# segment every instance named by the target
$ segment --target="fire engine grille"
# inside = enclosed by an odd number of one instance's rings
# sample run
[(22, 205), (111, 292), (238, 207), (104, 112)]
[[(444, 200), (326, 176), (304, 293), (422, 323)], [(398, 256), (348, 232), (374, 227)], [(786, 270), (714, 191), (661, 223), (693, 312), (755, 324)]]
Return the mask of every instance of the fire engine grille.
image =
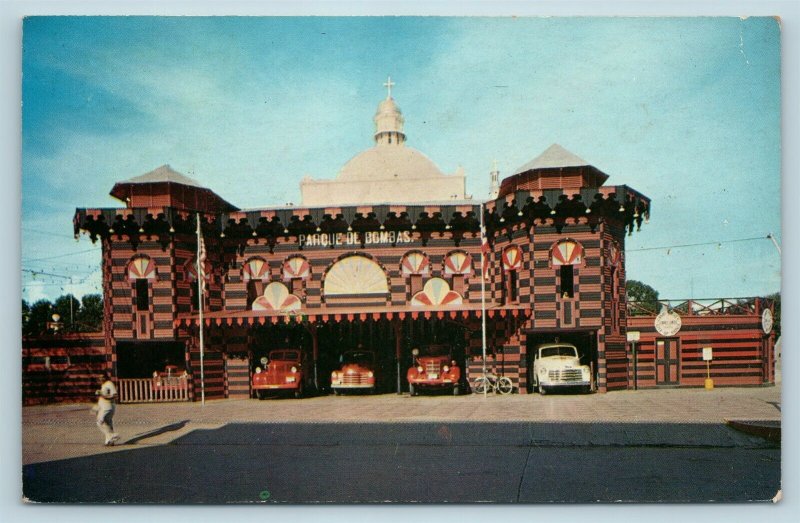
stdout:
[(435, 362), (427, 362), (425, 368), (426, 373), (431, 374), (437, 374), (441, 371), (439, 363)]
[(581, 369), (563, 369), (561, 370), (550, 370), (548, 373), (548, 377), (550, 381), (573, 382), (579, 382), (583, 381)]
[(368, 378), (366, 374), (344, 374), (342, 378), (342, 383), (345, 385), (360, 385), (364, 384), (364, 385), (368, 384)]

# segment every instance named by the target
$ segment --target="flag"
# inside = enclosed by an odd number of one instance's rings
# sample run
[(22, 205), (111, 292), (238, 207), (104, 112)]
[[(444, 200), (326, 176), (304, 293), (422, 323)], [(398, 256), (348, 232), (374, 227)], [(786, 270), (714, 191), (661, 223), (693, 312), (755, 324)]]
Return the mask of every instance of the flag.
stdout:
[(197, 237), (198, 235), (198, 252), (197, 275), (201, 291), (201, 292), (205, 292), (206, 288), (206, 283), (205, 264), (207, 256), (205, 243), (202, 234), (201, 229), (198, 222)]
[(490, 247), (486, 233), (485, 227), (481, 226), (481, 241), (482, 263), (482, 275), (484, 280), (488, 280), (489, 258), (490, 251)]

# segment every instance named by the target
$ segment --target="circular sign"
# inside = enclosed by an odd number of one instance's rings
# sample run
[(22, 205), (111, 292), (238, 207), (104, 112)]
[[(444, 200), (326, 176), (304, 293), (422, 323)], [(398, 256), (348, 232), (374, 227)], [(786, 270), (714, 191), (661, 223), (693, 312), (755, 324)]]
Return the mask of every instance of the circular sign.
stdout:
[(762, 328), (765, 334), (769, 334), (772, 330), (773, 326), (773, 315), (770, 309), (765, 309), (762, 314), (761, 322), (762, 324)]
[(655, 329), (663, 336), (673, 336), (680, 331), (682, 324), (680, 316), (673, 311), (667, 311), (665, 307), (656, 317), (654, 324), (655, 324)]

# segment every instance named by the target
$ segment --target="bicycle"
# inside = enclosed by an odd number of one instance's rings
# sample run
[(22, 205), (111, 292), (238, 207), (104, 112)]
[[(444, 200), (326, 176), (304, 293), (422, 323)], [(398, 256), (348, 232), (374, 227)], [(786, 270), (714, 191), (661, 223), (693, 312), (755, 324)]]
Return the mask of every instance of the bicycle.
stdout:
[(473, 381), (473, 387), (476, 393), (481, 394), (485, 392), (490, 392), (499, 393), (504, 395), (512, 393), (513, 387), (513, 383), (510, 378), (503, 376), (498, 377), (496, 374), (488, 373), (484, 376), (478, 376)]

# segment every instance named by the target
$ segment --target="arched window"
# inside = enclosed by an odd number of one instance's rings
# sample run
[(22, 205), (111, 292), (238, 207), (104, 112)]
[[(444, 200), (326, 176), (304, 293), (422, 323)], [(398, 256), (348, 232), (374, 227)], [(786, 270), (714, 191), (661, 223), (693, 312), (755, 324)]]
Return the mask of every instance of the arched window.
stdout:
[(386, 274), (377, 262), (363, 255), (352, 255), (339, 260), (330, 267), (324, 277), (323, 290), (325, 297), (348, 295), (385, 295), (389, 293), (389, 289)]
[(559, 296), (562, 298), (574, 298), (574, 267), (582, 264), (584, 253), (583, 246), (579, 243), (573, 240), (564, 240), (557, 243), (551, 250), (551, 265), (559, 272)]
[(252, 257), (245, 262), (242, 268), (242, 278), (247, 287), (247, 303), (252, 304), (257, 297), (263, 294), (265, 284), (269, 281), (270, 276), (269, 265), (265, 260), (259, 257)]
[(505, 302), (508, 303), (516, 302), (518, 295), (518, 271), (522, 266), (522, 252), (519, 246), (515, 245), (511, 245), (502, 250), (502, 255), (503, 277)]
[(452, 289), (463, 296), (466, 290), (466, 278), (473, 273), (473, 264), (472, 257), (467, 253), (463, 251), (454, 251), (445, 255), (444, 264), (444, 274), (451, 277), (452, 283)]
[(410, 251), (402, 258), (400, 267), (402, 275), (409, 279), (409, 291), (411, 296), (422, 290), (422, 283), (423, 277), (430, 274), (430, 262), (428, 256), (419, 251)]
[(609, 250), (608, 261), (610, 268), (611, 296), (611, 314), (612, 330), (618, 333), (620, 322), (620, 309), (621, 305), (620, 301), (620, 277), (621, 279), (622, 252), (617, 241), (612, 241), (609, 246)]
[(149, 257), (145, 255), (140, 255), (132, 258), (128, 265), (127, 270), (128, 278), (133, 284), (133, 289), (135, 301), (135, 309), (136, 329), (137, 337), (148, 338), (150, 335), (150, 307), (151, 303), (150, 288), (150, 282), (156, 280), (157, 276), (155, 262)]
[(149, 310), (150, 303), (149, 288), (149, 282), (155, 280), (157, 276), (155, 264), (151, 258), (145, 255), (142, 255), (132, 258), (128, 265), (128, 278), (134, 285), (136, 304), (136, 311), (145, 311)]
[(296, 255), (288, 258), (283, 265), (283, 281), (288, 283), (291, 292), (299, 296), (303, 294), (303, 288), (304, 282), (311, 276), (311, 266), (304, 256)]

